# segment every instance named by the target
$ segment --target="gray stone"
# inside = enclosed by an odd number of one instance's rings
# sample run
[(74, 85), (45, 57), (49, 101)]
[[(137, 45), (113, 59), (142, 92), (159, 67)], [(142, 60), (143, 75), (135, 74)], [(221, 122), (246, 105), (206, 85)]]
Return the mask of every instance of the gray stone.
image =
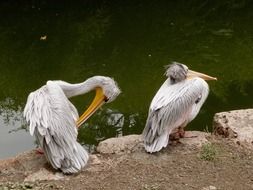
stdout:
[(54, 173), (44, 168), (41, 168), (40, 170), (36, 172), (31, 174), (24, 179), (25, 182), (29, 181), (31, 182), (47, 180), (59, 180), (64, 179), (65, 175), (59, 172)]
[(90, 165), (97, 165), (101, 164), (101, 161), (98, 156), (99, 155), (91, 154), (90, 153), (89, 158)]
[[(109, 154), (123, 154), (131, 152), (142, 149), (144, 147), (143, 144), (142, 136), (140, 135), (127, 135), (129, 136), (124, 136), (116, 138), (111, 138), (104, 141), (100, 142), (97, 148), (98, 153)], [(184, 144), (186, 146), (196, 147), (200, 147), (205, 143), (208, 141), (206, 137), (210, 136), (211, 135), (205, 132), (195, 131), (186, 131), (185, 136), (185, 138), (180, 138), (180, 143)]]
[(127, 135), (129, 136), (124, 136), (116, 138), (113, 138), (107, 139), (99, 143), (98, 147), (97, 145), (97, 150), (99, 153), (108, 154), (119, 154), (133, 151), (138, 148), (141, 147), (142, 147), (142, 136), (140, 135)]
[(215, 135), (218, 135), (224, 137), (233, 139), (238, 143), (244, 143), (251, 144), (252, 146), (253, 140), (253, 109), (246, 109), (244, 110), (237, 110), (226, 112), (216, 113), (214, 117), (213, 126), (213, 131)]
[(198, 148), (200, 147), (207, 142), (208, 142), (207, 136), (208, 138), (210, 135), (210, 133), (203, 132), (199, 131), (186, 131), (185, 133), (185, 137), (180, 139), (180, 142), (185, 145), (188, 146), (194, 147), (198, 147)]
[(211, 185), (212, 186), (204, 187), (203, 186), (202, 190), (217, 190), (217, 188), (216, 187)]

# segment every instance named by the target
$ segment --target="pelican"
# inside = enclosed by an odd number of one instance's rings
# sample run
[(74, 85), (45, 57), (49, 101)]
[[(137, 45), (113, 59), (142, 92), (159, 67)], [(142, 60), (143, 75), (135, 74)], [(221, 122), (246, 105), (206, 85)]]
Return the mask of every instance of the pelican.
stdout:
[[(24, 110), (24, 116), (29, 125), (29, 130), (31, 135), (34, 135), (40, 146), (45, 154), (47, 160), (55, 169), (59, 169), (64, 173), (75, 173), (81, 170), (87, 163), (89, 157), (87, 152), (77, 141), (77, 127), (79, 127), (100, 107), (106, 102), (111, 102), (121, 93), (115, 81), (109, 77), (99, 76), (94, 76), (81, 83), (75, 84), (71, 84), (60, 80), (54, 81), (49, 81), (43, 86), (37, 90), (29, 94)], [(68, 98), (86, 93), (92, 90), (96, 90), (96, 94), (94, 99), (86, 111), (79, 118), (77, 110), (74, 106), (68, 99)]]
[[(216, 78), (197, 72), (189, 70), (187, 66), (180, 63), (174, 62), (170, 65), (168, 65), (165, 75), (166, 75), (167, 79), (160, 88), (154, 97), (151, 103), (148, 116), (145, 127), (142, 134), (143, 137), (145, 150), (150, 153), (157, 152), (168, 145), (170, 134), (174, 132), (178, 129), (181, 130), (191, 121), (197, 116), (201, 107), (205, 101), (208, 95), (209, 91), (208, 85), (204, 80), (217, 80)], [(181, 133), (180, 136), (184, 136), (184, 133)]]

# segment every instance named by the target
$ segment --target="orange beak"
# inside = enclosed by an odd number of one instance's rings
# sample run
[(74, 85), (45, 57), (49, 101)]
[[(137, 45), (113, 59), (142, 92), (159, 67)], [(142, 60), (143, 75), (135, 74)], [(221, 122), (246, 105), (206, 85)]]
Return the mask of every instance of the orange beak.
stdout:
[(90, 105), (85, 112), (81, 115), (77, 121), (77, 126), (78, 128), (91, 116), (104, 104), (107, 98), (106, 97), (103, 92), (102, 88), (98, 87), (96, 89), (96, 93), (95, 97)]
[(196, 77), (199, 77), (205, 80), (217, 80), (217, 78), (216, 77), (212, 77), (208, 75), (198, 72), (190, 70), (188, 70), (187, 77), (188, 79)]

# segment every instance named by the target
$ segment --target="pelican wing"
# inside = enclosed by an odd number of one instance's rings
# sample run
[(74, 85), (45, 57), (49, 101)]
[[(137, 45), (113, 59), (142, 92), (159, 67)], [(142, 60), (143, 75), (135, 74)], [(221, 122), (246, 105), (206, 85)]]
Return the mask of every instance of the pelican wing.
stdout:
[(31, 135), (35, 135), (38, 142), (43, 149), (48, 160), (52, 165), (56, 169), (61, 169), (65, 173), (74, 173), (80, 170), (86, 163), (88, 159), (88, 155), (86, 151), (77, 141), (77, 136), (76, 119), (78, 118), (78, 114), (74, 106), (69, 102), (61, 88), (54, 81), (48, 81), (47, 84), (36, 91), (31, 93), (28, 97), (27, 103), (24, 110), (24, 115), (29, 124), (29, 128)]
[[(144, 141), (145, 147), (148, 152), (154, 152), (159, 151), (162, 147), (166, 147), (169, 139), (169, 135), (172, 131), (174, 129), (190, 121), (190, 116), (194, 117), (198, 114), (191, 114), (193, 109), (198, 112), (201, 106), (201, 104), (197, 110), (196, 108), (196, 104), (201, 97), (204, 91), (205, 97), (206, 97), (208, 93), (208, 87), (207, 83), (203, 80), (199, 78), (196, 78), (188, 80), (172, 85), (170, 85), (168, 80), (166, 80), (152, 100), (145, 128), (143, 132)], [(203, 103), (203, 101), (199, 103)]]

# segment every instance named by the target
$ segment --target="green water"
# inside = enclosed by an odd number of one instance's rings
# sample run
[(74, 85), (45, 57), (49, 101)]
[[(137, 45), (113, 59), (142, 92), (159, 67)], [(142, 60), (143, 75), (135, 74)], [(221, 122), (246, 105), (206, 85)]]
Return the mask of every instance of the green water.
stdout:
[[(123, 93), (114, 102), (102, 107), (87, 123), (83, 125), (79, 133), (79, 141), (92, 151), (97, 143), (106, 138), (135, 133), (141, 133), (144, 127), (150, 102), (164, 80), (164, 66), (173, 61), (182, 62), (192, 69), (201, 72), (217, 77), (217, 82), (211, 81), (209, 97), (195, 120), (189, 125), (187, 129), (206, 130), (211, 130), (212, 120), (214, 113), (227, 110), (253, 107), (253, 26), (252, 22), (253, 14), (253, 3), (249, 1), (219, 1), (185, 0), (175, 1), (98, 1), (94, 0), (86, 1), (28, 1), (24, 2), (20, 0), (12, 1), (0, 1), (0, 159), (36, 147), (35, 142), (26, 129), (26, 124), (22, 117), (22, 110), (26, 102), (27, 95), (44, 84), (49, 80), (59, 79), (74, 83), (81, 82), (94, 75), (105, 75), (113, 77), (118, 83)], [(88, 105), (94, 93), (70, 99), (81, 113)], [(46, 40), (39, 39), (46, 35)]]

